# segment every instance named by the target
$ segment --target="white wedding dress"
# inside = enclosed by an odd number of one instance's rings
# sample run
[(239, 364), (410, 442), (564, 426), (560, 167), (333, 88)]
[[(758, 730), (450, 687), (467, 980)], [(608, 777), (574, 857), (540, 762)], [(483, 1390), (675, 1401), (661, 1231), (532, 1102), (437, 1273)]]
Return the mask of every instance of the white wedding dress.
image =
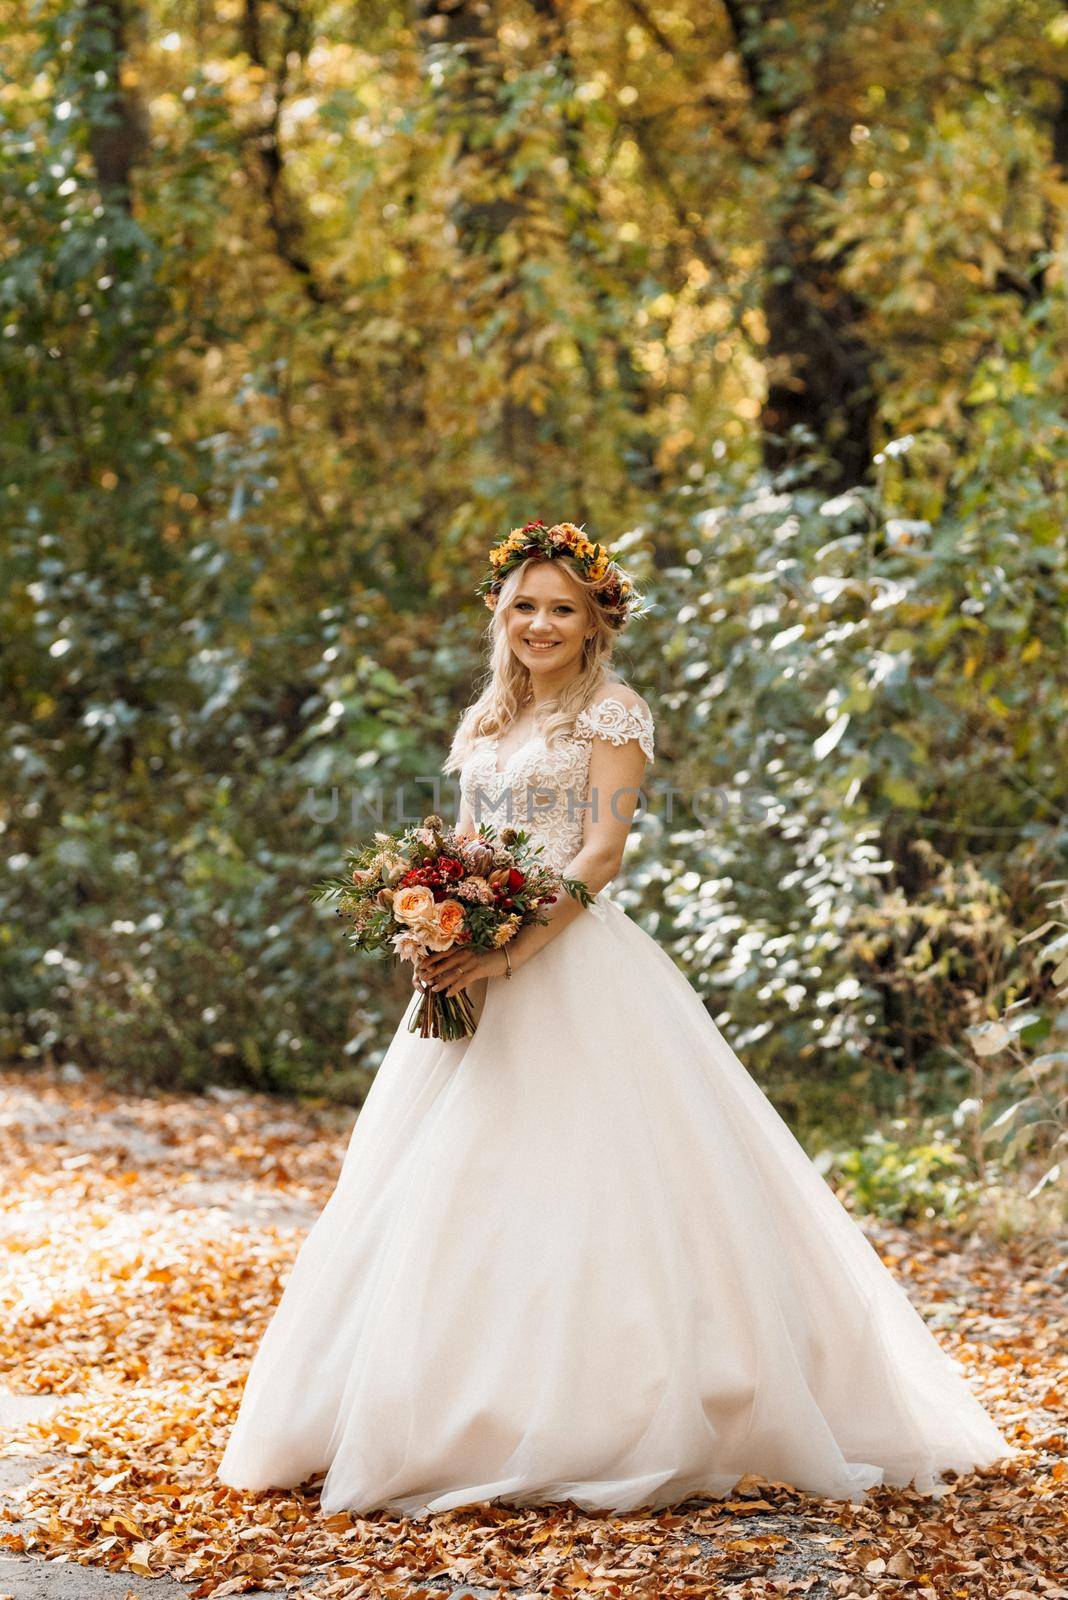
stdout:
[[(1019, 1453), (1002, 1435), (907, 1297), (725, 1040), (679, 968), (604, 891), (509, 979), (483, 980), (485, 1003), (475, 1036), (458, 1042), (419, 1038), (403, 1016), (356, 1121), (335, 1191), (306, 1238), (255, 1357), (218, 1475), (226, 1485), (256, 1490), (320, 1477), (323, 1511), (390, 1509), (418, 1516), (497, 1497), (518, 1505), (570, 1498), (582, 1509), (658, 1507), (699, 1494), (722, 1496), (750, 1472), (823, 1496), (857, 1501), (881, 1482), (939, 1494), (942, 1469), (961, 1472)], [(527, 823), (553, 866), (565, 867), (580, 847), (583, 811), (566, 808), (568, 786), (585, 799), (592, 738), (635, 739), (653, 756), (652, 720), (609, 697), (580, 715), (572, 738), (552, 752), (536, 734), (496, 773), (496, 744), (486, 742), (462, 768), (460, 787), (477, 821)], [(511, 794), (512, 817), (492, 805)]]

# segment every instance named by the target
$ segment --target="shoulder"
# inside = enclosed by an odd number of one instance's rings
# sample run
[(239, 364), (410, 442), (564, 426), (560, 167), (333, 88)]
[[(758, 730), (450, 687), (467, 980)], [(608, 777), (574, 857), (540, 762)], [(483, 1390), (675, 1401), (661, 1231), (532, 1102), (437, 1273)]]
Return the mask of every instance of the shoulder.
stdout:
[(621, 684), (610, 684), (599, 691), (581, 715), (607, 715), (625, 713), (652, 721), (652, 714), (646, 701), (629, 685)]
[(577, 733), (604, 738), (617, 746), (635, 738), (648, 758), (652, 760), (654, 749), (654, 719), (647, 703), (630, 686), (613, 684), (598, 693), (594, 700), (577, 715), (575, 726)]

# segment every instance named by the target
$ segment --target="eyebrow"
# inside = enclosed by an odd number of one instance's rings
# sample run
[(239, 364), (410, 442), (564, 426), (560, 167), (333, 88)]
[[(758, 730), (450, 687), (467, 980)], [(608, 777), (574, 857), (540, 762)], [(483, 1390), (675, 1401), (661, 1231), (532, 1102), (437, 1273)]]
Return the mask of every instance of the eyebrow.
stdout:
[[(558, 595), (552, 598), (554, 604), (564, 604), (575, 605), (574, 601), (570, 596)], [(533, 600), (538, 597), (523, 593), (519, 593), (512, 598), (516, 601), (525, 599)]]

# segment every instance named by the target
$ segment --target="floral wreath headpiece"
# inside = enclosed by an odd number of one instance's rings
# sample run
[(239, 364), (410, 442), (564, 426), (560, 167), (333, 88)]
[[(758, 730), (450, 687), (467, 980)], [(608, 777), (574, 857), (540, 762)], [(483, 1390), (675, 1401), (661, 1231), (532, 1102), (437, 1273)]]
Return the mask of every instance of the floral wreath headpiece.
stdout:
[(630, 580), (605, 546), (587, 539), (581, 528), (568, 521), (547, 527), (540, 519), (512, 531), (489, 551), (491, 570), (475, 589), (492, 611), (496, 608), (504, 581), (511, 572), (532, 556), (548, 559), (570, 557), (586, 578), (597, 585), (593, 595), (613, 628), (621, 629), (632, 616), (639, 615), (647, 608), (639, 599)]

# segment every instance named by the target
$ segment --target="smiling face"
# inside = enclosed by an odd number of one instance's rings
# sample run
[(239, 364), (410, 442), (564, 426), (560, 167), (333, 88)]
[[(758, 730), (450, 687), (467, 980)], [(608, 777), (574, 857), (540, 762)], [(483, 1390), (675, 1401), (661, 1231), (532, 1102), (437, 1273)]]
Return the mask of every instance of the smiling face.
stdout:
[(596, 631), (589, 621), (583, 592), (559, 561), (539, 561), (530, 565), (520, 577), (515, 593), (505, 607), (504, 621), (508, 642), (515, 656), (530, 672), (532, 685), (538, 685), (554, 692), (581, 669), (584, 640)]

